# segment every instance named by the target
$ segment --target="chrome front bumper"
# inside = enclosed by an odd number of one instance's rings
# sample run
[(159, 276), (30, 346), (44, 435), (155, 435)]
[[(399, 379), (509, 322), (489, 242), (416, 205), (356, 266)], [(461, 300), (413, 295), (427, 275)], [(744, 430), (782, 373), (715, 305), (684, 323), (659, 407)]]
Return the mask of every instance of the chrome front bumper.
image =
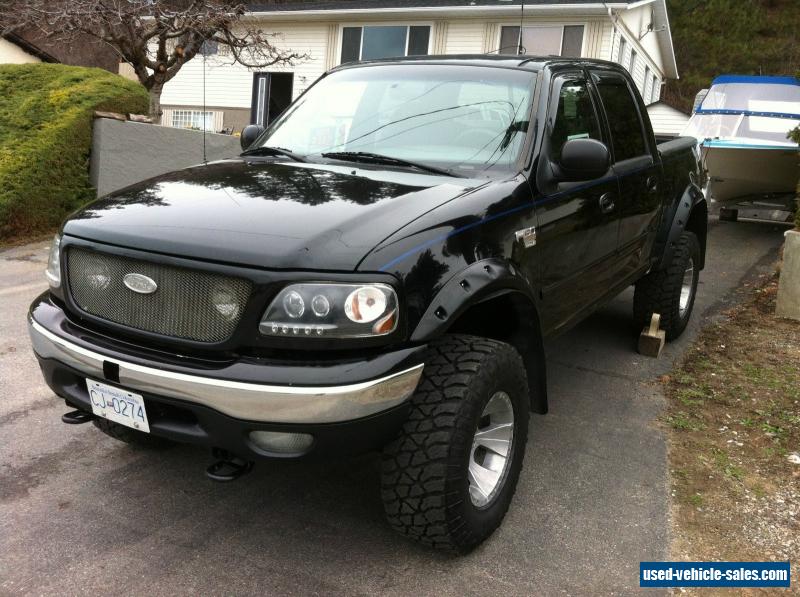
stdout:
[(104, 380), (104, 361), (119, 365), (119, 385), (129, 389), (160, 396), (174, 398), (209, 407), (235, 418), (251, 421), (278, 423), (333, 423), (355, 420), (387, 410), (408, 400), (415, 390), (423, 370), (423, 364), (380, 378), (355, 384), (325, 387), (274, 386), (225, 380), (187, 374), (126, 362), (80, 346), (51, 332), (29, 316), (29, 332), (35, 353), (42, 359), (52, 359), (99, 381)]

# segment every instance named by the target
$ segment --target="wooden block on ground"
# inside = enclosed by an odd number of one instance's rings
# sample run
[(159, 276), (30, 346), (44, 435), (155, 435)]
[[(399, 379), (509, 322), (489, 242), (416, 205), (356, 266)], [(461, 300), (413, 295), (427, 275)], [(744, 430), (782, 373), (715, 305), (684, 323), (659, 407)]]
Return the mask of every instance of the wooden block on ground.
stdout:
[(638, 352), (643, 355), (655, 358), (659, 357), (663, 349), (665, 342), (665, 332), (659, 329), (660, 323), (660, 314), (654, 312), (649, 326), (644, 328), (639, 338), (638, 348)]

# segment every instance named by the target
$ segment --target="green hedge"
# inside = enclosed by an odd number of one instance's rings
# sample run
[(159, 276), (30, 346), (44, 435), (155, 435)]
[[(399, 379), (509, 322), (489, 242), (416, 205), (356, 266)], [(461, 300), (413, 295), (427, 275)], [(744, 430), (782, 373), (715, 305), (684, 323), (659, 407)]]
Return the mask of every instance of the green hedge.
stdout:
[(0, 65), (0, 240), (45, 232), (55, 228), (66, 215), (94, 197), (94, 191), (90, 186), (88, 168), (92, 134), (92, 116), (95, 109), (125, 113), (148, 113), (148, 95), (141, 85), (100, 69), (64, 66), (56, 64), (27, 64), (23, 65)]

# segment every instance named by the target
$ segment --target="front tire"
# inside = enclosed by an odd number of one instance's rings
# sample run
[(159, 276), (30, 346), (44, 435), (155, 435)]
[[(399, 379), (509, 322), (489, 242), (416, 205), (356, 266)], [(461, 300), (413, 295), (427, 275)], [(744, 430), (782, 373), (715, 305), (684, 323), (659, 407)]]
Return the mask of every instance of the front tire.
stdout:
[(667, 341), (676, 340), (684, 331), (692, 314), (699, 280), (699, 266), (701, 262), (700, 245), (696, 235), (685, 230), (678, 239), (670, 262), (665, 269), (652, 272), (636, 283), (634, 297), (634, 318), (639, 330), (648, 325), (654, 312), (661, 315), (661, 327), (666, 333)]
[(490, 536), (503, 520), (512, 499), (521, 470), (528, 430), (529, 398), (525, 368), (518, 352), (508, 344), (471, 336), (451, 335), (431, 345), (422, 379), (412, 400), (412, 410), (398, 438), (384, 449), (382, 468), (382, 496), (388, 521), (395, 530), (427, 545), (460, 553), (468, 552)]

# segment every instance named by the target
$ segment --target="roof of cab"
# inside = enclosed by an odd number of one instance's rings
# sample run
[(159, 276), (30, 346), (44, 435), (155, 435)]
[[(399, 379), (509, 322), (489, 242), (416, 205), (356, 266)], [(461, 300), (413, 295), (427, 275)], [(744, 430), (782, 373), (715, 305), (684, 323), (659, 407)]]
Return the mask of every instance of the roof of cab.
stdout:
[(560, 64), (592, 64), (619, 67), (616, 63), (597, 59), (577, 58), (566, 58), (557, 56), (504, 55), (500, 54), (455, 54), (451, 55), (429, 55), (388, 58), (347, 63), (335, 67), (332, 71), (365, 66), (385, 64), (427, 63), (432, 64), (454, 64), (470, 66), (483, 66), (520, 69), (537, 71), (549, 65)]

